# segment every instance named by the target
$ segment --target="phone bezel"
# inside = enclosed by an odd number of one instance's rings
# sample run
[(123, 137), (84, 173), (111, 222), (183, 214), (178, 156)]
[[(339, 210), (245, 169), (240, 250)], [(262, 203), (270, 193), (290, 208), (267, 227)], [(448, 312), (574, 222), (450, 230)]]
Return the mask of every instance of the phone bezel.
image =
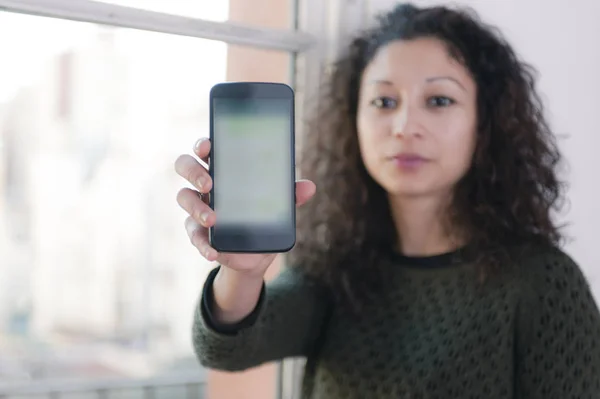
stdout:
[(289, 251), (294, 247), (296, 240), (295, 178), (295, 95), (293, 89), (288, 85), (281, 83), (253, 82), (229, 82), (218, 84), (212, 87), (209, 97), (210, 117), (210, 130), (211, 152), (209, 162), (209, 173), (213, 181), (213, 185), (209, 194), (209, 206), (214, 210), (215, 189), (218, 191), (218, 182), (214, 181), (215, 163), (211, 161), (216, 153), (215, 149), (219, 144), (214, 131), (214, 99), (239, 99), (250, 100), (255, 99), (278, 98), (290, 101), (290, 156), (291, 161), (289, 167), (290, 172), (291, 210), (289, 228), (269, 231), (263, 228), (243, 233), (237, 229), (228, 231), (221, 228), (210, 227), (208, 232), (210, 245), (219, 252), (238, 253), (280, 253)]

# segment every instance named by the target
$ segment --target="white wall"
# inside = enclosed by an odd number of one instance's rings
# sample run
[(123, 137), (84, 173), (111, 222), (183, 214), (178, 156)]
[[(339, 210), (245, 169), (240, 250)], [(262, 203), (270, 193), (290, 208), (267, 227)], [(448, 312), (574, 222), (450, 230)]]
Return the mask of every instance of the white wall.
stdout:
[[(569, 194), (570, 208), (564, 213), (563, 219), (571, 224), (566, 231), (574, 240), (566, 246), (566, 251), (575, 258), (589, 278), (596, 296), (600, 301), (600, 237), (597, 232), (600, 224), (600, 92), (600, 27), (597, 23), (600, 18), (600, 0), (463, 0), (451, 3), (432, 0), (413, 0), (416, 5), (458, 4), (474, 7), (485, 21), (499, 27), (518, 52), (540, 72), (540, 90), (545, 95), (551, 123), (558, 134), (567, 134), (568, 138), (561, 141), (561, 147), (570, 166), (568, 179), (570, 186)], [(368, 15), (388, 9), (398, 2), (393, 0), (368, 0)]]

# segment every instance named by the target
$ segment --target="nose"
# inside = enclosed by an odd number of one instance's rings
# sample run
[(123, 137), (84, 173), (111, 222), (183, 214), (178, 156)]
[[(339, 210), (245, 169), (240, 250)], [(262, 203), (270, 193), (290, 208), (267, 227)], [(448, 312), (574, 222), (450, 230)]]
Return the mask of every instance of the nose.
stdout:
[(420, 136), (422, 132), (418, 122), (418, 111), (407, 102), (406, 100), (397, 110), (393, 120), (393, 129), (392, 134), (400, 138), (412, 136)]

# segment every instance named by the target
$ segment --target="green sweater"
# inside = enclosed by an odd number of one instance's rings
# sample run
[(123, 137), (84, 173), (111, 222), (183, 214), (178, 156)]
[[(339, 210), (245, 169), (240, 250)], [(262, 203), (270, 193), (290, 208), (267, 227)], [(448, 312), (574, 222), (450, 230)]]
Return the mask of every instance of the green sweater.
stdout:
[(600, 398), (600, 313), (581, 270), (566, 254), (552, 248), (522, 259), (520, 267), (505, 271), (481, 284), (474, 269), (465, 263), (456, 263), (456, 253), (423, 258), (414, 258), (396, 255), (382, 267), (389, 269), (385, 293), (358, 318), (332, 303), (324, 289), (294, 268), (286, 269), (264, 288), (257, 309), (237, 326), (217, 326), (211, 318), (212, 282), (218, 268), (210, 272), (196, 314), (193, 329), (193, 340), (197, 356), (204, 367), (230, 371), (244, 370), (264, 363), (289, 357), (307, 357), (302, 397), (308, 399), (423, 398), (499, 399), (504, 398), (535, 399), (583, 399)]

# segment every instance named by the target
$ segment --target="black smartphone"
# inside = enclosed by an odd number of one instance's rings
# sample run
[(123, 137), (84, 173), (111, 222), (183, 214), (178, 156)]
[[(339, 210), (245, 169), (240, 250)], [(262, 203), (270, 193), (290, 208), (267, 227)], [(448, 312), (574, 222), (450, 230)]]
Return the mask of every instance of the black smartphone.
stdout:
[(259, 253), (287, 252), (294, 246), (296, 238), (295, 184), (295, 127), (294, 113), (295, 105), (293, 89), (287, 85), (278, 83), (235, 82), (217, 84), (210, 90), (210, 129), (211, 149), (209, 169), (214, 184), (210, 193), (210, 205), (216, 215), (216, 224), (209, 229), (209, 239), (211, 246), (220, 252)]

